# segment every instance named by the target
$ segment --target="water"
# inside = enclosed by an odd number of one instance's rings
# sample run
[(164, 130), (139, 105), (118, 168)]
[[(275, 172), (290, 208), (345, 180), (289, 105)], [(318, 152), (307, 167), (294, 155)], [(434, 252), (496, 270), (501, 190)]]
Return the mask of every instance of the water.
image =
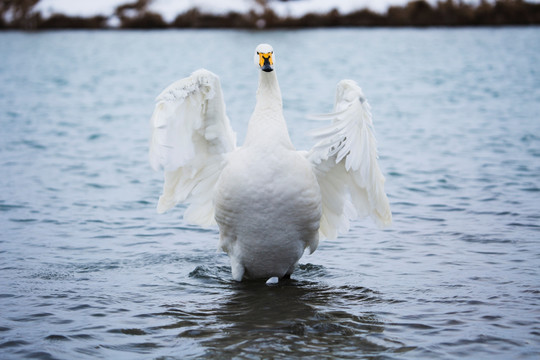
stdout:
[[(540, 71), (540, 28), (505, 28), (501, 29), (357, 30), (324, 30), (255, 32), (217, 31), (0, 33), (0, 86), (0, 353), (2, 358), (76, 359), (299, 358), (456, 359), (460, 358), (537, 359), (540, 353)], [(232, 124), (242, 141), (255, 98), (257, 71), (253, 63), (253, 50), (260, 41), (273, 44), (292, 141), (302, 150), (314, 144), (305, 133), (320, 124), (305, 119), (305, 114), (330, 111), (336, 83), (344, 77), (358, 80), (372, 106), (382, 166), (394, 215), (393, 228), (379, 231), (370, 220), (355, 221), (350, 232), (334, 241), (323, 241), (314, 255), (304, 257), (292, 280), (270, 288), (259, 282), (233, 283), (226, 255), (216, 252), (218, 233), (184, 224), (182, 206), (160, 216), (154, 211), (161, 184), (161, 174), (152, 172), (147, 162), (149, 123), (154, 97), (171, 82), (203, 66), (220, 75)]]

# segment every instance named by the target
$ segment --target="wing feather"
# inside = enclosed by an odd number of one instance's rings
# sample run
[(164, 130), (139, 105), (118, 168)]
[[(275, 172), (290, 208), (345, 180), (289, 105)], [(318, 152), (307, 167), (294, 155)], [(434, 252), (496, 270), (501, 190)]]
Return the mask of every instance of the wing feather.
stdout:
[(165, 173), (163, 191), (156, 210), (161, 213), (181, 202), (186, 202), (190, 204), (184, 215), (187, 222), (205, 226), (215, 224), (212, 200), (213, 190), (224, 164), (225, 155), (236, 148), (236, 136), (231, 127), (226, 112), (219, 78), (214, 74), (201, 68), (188, 77), (175, 82), (166, 88), (156, 99), (156, 106), (151, 119), (152, 133), (149, 152), (150, 164), (156, 170), (163, 169)]
[(317, 142), (309, 153), (308, 158), (312, 163), (322, 193), (322, 214), (320, 232), (322, 236), (329, 238), (335, 238), (338, 234), (347, 231), (350, 225), (349, 220), (359, 216), (364, 217), (370, 215), (380, 227), (391, 225), (392, 217), (387, 196), (384, 190), (385, 179), (378, 165), (377, 156), (376, 141), (374, 136), (370, 108), (359, 86), (353, 80), (344, 80), (338, 83), (334, 113), (316, 116), (317, 118), (331, 120), (331, 124), (311, 132)]

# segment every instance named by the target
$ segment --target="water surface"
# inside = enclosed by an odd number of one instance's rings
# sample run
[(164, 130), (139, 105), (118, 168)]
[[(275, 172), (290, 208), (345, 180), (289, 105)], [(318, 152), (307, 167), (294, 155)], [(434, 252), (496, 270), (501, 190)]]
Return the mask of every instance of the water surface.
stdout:
[[(238, 31), (88, 32), (0, 33), (0, 90), (0, 351), (3, 358), (79, 359), (90, 358), (146, 359), (225, 358), (378, 358), (383, 359), (538, 358), (540, 351), (540, 116), (540, 28), (505, 28), (501, 29), (360, 30), (356, 29), (258, 32)], [(226, 255), (216, 251), (218, 231), (190, 226), (182, 220), (183, 207), (158, 216), (155, 207), (162, 183), (161, 174), (152, 172), (146, 159), (153, 99), (165, 86), (202, 66), (220, 75), (229, 116), (241, 142), (256, 98), (257, 70), (253, 64), (253, 50), (260, 41), (274, 45), (285, 113), (293, 142), (301, 150), (314, 144), (305, 133), (321, 124), (306, 119), (305, 114), (330, 111), (336, 83), (345, 77), (357, 80), (372, 106), (382, 168), (394, 216), (393, 228), (381, 231), (368, 219), (354, 222), (350, 232), (334, 241), (324, 241), (313, 255), (305, 255), (292, 279), (272, 288), (258, 282), (233, 283)]]

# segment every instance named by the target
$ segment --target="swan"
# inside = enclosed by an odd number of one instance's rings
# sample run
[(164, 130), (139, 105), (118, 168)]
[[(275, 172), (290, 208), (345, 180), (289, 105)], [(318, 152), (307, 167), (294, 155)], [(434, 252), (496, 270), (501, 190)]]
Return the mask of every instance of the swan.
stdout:
[(313, 132), (316, 143), (310, 151), (297, 151), (291, 142), (282, 110), (282, 97), (275, 70), (275, 55), (272, 46), (262, 43), (256, 47), (254, 61), (259, 70), (259, 80), (255, 108), (250, 119), (244, 144), (237, 147), (236, 138), (227, 115), (219, 78), (209, 70), (199, 69), (188, 77), (172, 83), (158, 96), (151, 120), (152, 130), (149, 152), (150, 164), (156, 170), (164, 169), (163, 191), (156, 209), (160, 214), (180, 203), (189, 204), (183, 216), (186, 222), (205, 227), (217, 225), (219, 229), (219, 248), (229, 255), (232, 277), (237, 282), (245, 278), (268, 279), (267, 284), (276, 284), (280, 278), (289, 278), (306, 249), (312, 254), (317, 248), (320, 238), (335, 239), (339, 233), (347, 232), (352, 218), (371, 216), (380, 227), (391, 225), (392, 217), (384, 185), (385, 179), (378, 165), (376, 143), (373, 132), (370, 107), (360, 87), (353, 80), (342, 80), (337, 84), (334, 112), (317, 117), (327, 121), (327, 125)]

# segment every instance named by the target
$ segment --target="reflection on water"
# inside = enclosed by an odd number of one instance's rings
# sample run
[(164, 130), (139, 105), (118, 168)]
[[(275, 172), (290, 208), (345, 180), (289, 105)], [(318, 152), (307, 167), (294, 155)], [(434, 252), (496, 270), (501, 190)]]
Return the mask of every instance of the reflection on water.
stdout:
[[(504, 28), (500, 29), (350, 29), (258, 32), (218, 31), (0, 33), (0, 243), (0, 358), (7, 359), (35, 358), (40, 359), (337, 358), (420, 359), (537, 358), (540, 351), (539, 281), (540, 127), (539, 28)], [(334, 241), (323, 241), (315, 253), (304, 257), (291, 279), (271, 288), (259, 282), (232, 282), (227, 255), (217, 252), (218, 231), (197, 228), (182, 222), (183, 206), (161, 216), (154, 211), (162, 183), (161, 174), (152, 172), (147, 160), (148, 126), (155, 96), (168, 84), (202, 66), (220, 75), (230, 120), (241, 142), (255, 101), (256, 71), (252, 63), (252, 49), (260, 42), (272, 43), (277, 54), (277, 70), (292, 141), (301, 150), (313, 145), (306, 133), (320, 124), (305, 119), (306, 113), (323, 113), (332, 109), (335, 84), (344, 77), (359, 81), (372, 106), (380, 157), (394, 217), (394, 227), (381, 231), (369, 221), (354, 222), (349, 233)]]
[[(171, 322), (160, 327), (164, 329), (176, 329), (179, 338), (197, 338), (205, 349), (205, 355), (212, 357), (233, 357), (239, 353), (247, 357), (283, 357), (298, 356), (312, 358), (340, 357), (345, 358), (355, 358), (361, 354), (373, 354), (390, 351), (398, 352), (407, 350), (402, 344), (388, 341), (383, 337), (384, 325), (373, 313), (351, 314), (346, 309), (361, 307), (368, 303), (384, 302), (374, 291), (366, 288), (349, 286), (342, 288), (335, 288), (307, 279), (282, 281), (279, 285), (270, 287), (259, 281), (251, 281), (240, 283), (230, 283), (222, 288), (226, 289), (227, 295), (205, 306), (199, 306), (195, 312), (186, 311), (183, 303), (164, 305), (165, 311), (157, 315), (165, 317)], [(299, 268), (300, 278), (308, 278), (315, 273), (321, 274), (324, 268), (307, 263)], [(219, 280), (215, 278), (215, 272), (199, 267), (189, 275), (202, 280), (208, 285), (208, 279)]]

